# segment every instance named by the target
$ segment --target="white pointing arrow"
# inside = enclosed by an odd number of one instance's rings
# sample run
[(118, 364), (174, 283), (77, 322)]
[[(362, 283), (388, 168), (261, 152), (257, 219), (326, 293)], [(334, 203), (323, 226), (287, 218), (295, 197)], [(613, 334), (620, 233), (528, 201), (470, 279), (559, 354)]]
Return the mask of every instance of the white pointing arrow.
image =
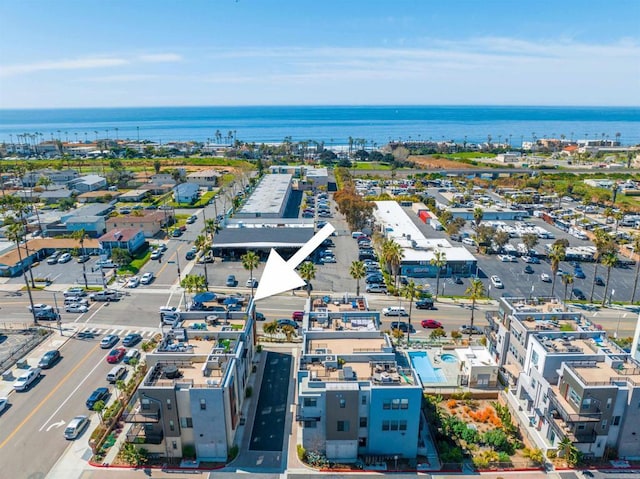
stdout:
[(295, 269), (308, 256), (326, 239), (336, 230), (330, 223), (328, 223), (319, 231), (306, 243), (287, 261), (286, 261), (272, 248), (254, 298), (256, 301), (262, 299), (303, 286), (307, 283), (298, 275)]
[(54, 423), (50, 424), (47, 428), (46, 430), (47, 432), (51, 430), (53, 427), (58, 428), (64, 425), (66, 421), (62, 420), (61, 421)]

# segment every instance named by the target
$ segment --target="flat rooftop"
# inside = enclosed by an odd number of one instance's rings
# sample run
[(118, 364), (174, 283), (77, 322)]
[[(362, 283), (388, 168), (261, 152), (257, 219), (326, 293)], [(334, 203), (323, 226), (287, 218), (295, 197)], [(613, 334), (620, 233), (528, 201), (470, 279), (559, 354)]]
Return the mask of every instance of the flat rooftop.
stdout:
[[(216, 312), (212, 312), (206, 319), (186, 319), (181, 322), (181, 327), (185, 328), (188, 332), (195, 332), (200, 333), (206, 336), (207, 333), (213, 333), (235, 331), (242, 331), (245, 326), (245, 319), (225, 319), (225, 313), (223, 312), (216, 314)], [(211, 342), (209, 342), (210, 347), (211, 349)]]
[(611, 383), (612, 380), (630, 380), (640, 387), (640, 366), (630, 361), (616, 362), (615, 367), (605, 362), (594, 362), (588, 365), (582, 365), (578, 366), (571, 364), (567, 364), (586, 385), (601, 385), (604, 383)]
[(236, 216), (247, 215), (255, 216), (257, 214), (277, 214), (283, 212), (288, 197), (287, 193), (290, 187), (292, 176), (291, 174), (270, 174), (264, 176), (251, 195), (246, 201), (241, 209)]
[(356, 339), (350, 338), (329, 338), (313, 339), (307, 342), (307, 350), (305, 354), (347, 355), (371, 352), (382, 352), (387, 344), (382, 332), (379, 337), (373, 338), (360, 338)]
[(411, 370), (399, 368), (394, 361), (346, 361), (340, 368), (329, 366), (320, 362), (308, 363), (304, 369), (309, 370), (309, 381), (337, 382), (341, 381), (350, 382), (356, 382), (369, 381), (374, 385), (384, 386), (388, 385), (395, 386), (416, 386), (418, 383), (414, 377)]

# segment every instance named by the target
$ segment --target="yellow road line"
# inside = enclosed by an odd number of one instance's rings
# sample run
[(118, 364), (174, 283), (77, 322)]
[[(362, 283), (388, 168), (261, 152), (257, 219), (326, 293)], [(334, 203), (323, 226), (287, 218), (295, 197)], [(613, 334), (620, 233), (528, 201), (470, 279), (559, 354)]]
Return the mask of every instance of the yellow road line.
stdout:
[(178, 257), (180, 250), (184, 245), (182, 244), (177, 247), (177, 248), (175, 253), (169, 258), (165, 261), (163, 265), (157, 273), (156, 275), (159, 276), (164, 271), (166, 267), (170, 264), (169, 261), (174, 261), (174, 256), (176, 261), (178, 260)]
[(0, 445), (1, 450), (17, 433), (40, 409), (54, 394), (76, 371), (93, 353), (100, 346), (97, 343), (82, 359), (57, 385), (50, 392), (23, 420)]

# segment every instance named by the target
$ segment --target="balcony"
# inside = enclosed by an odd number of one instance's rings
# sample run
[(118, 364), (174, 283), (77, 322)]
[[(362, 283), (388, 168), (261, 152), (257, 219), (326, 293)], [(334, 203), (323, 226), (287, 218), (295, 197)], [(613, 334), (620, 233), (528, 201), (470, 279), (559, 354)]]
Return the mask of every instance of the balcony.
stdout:
[(128, 423), (136, 423), (140, 424), (149, 423), (158, 423), (160, 419), (160, 412), (157, 405), (152, 403), (147, 407), (143, 407), (138, 397), (133, 400), (129, 403), (122, 416), (123, 420)]
[(597, 437), (595, 430), (578, 430), (576, 425), (570, 425), (564, 422), (547, 411), (546, 417), (552, 428), (559, 437), (566, 437), (573, 443), (594, 443)]
[(590, 413), (578, 413), (572, 412), (571, 406), (569, 404), (565, 399), (559, 396), (551, 389), (549, 391), (549, 413), (551, 413), (554, 419), (561, 419), (568, 424), (590, 422), (599, 422), (602, 417), (602, 412), (599, 411)]
[(304, 407), (300, 406), (301, 405), (296, 405), (296, 416), (295, 414), (296, 419), (295, 420), (300, 422), (307, 421), (314, 421), (318, 422), (322, 419), (320, 415), (315, 415), (307, 413), (306, 415), (304, 412)]
[(152, 444), (156, 445), (161, 444), (164, 438), (162, 430), (158, 431), (147, 431), (144, 424), (136, 424), (131, 427), (129, 431), (126, 435), (126, 441), (131, 443), (138, 444)]

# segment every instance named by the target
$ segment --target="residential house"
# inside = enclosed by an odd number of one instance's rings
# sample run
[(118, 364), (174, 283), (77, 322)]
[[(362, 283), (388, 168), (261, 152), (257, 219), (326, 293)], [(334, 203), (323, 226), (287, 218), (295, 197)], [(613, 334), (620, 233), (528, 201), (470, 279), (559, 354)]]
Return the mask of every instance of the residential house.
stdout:
[(107, 182), (105, 178), (101, 176), (93, 174), (89, 174), (75, 179), (67, 183), (68, 189), (73, 189), (81, 193), (89, 191), (94, 191), (102, 189), (107, 186)]
[(120, 215), (109, 218), (106, 223), (107, 232), (123, 229), (137, 229), (141, 230), (146, 238), (151, 238), (157, 235), (164, 228), (175, 222), (174, 211), (172, 210), (153, 211), (141, 210), (139, 213), (137, 212), (127, 215)]
[(59, 202), (64, 199), (72, 199), (74, 192), (65, 188), (58, 189), (54, 189), (42, 191), (39, 195), (40, 200), (46, 204), (54, 204)]
[(121, 194), (119, 197), (119, 201), (126, 202), (138, 202), (142, 201), (148, 197), (150, 193), (149, 189), (145, 188), (140, 188), (142, 189), (137, 189), (131, 190)]
[(94, 191), (89, 191), (78, 195), (76, 198), (79, 203), (94, 203), (98, 202), (103, 203), (107, 203), (115, 199), (119, 198), (120, 194), (116, 191), (104, 190), (98, 190)]
[(199, 197), (200, 189), (199, 185), (192, 183), (181, 183), (174, 188), (174, 201), (177, 203), (187, 204), (191, 204), (197, 201)]
[(106, 215), (113, 210), (113, 204), (97, 204), (86, 205), (60, 215), (59, 220), (47, 224), (43, 224), (43, 236), (48, 237), (67, 235), (71, 234), (75, 231), (85, 229), (86, 233), (91, 237), (100, 237), (106, 230)]
[(115, 248), (126, 249), (129, 253), (133, 254), (145, 244), (145, 237), (142, 230), (133, 228), (126, 228), (122, 229), (110, 231), (101, 236), (98, 240), (104, 250), (110, 251)]
[(39, 169), (41, 170), (28, 171), (22, 178), (22, 185), (25, 187), (33, 187), (37, 186), (39, 179), (43, 177), (49, 178), (53, 184), (60, 185), (65, 185), (79, 177), (79, 173), (75, 170), (71, 169), (58, 170), (50, 169)]
[(216, 186), (217, 186), (221, 175), (217, 170), (213, 169), (209, 169), (191, 173), (187, 175), (187, 181), (190, 183), (194, 183), (208, 190), (212, 190)]

